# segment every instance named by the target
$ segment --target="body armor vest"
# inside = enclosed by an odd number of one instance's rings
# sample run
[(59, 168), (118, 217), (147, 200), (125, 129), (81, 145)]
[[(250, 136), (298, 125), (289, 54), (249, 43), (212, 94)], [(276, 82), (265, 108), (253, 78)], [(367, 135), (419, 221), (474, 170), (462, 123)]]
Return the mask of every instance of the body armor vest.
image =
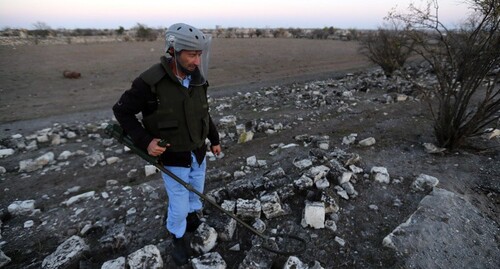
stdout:
[(207, 94), (206, 95), (207, 85), (195, 86), (190, 86), (188, 89), (181, 85), (177, 78), (173, 73), (168, 65), (168, 60), (163, 56), (160, 63), (153, 66), (139, 76), (151, 87), (151, 91), (157, 95), (157, 110), (143, 119), (143, 124), (146, 130), (151, 133), (154, 137), (164, 139), (171, 145), (166, 151), (177, 152), (191, 151), (204, 145), (209, 131), (209, 120)]

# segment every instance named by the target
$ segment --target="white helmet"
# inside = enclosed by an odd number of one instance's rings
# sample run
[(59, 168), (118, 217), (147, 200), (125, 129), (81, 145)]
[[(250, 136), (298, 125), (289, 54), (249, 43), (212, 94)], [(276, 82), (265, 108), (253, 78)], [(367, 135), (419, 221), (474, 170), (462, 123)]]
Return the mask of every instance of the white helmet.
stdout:
[(209, 51), (211, 40), (211, 35), (206, 35), (198, 29), (192, 26), (188, 25), (184, 23), (177, 23), (172, 25), (167, 29), (166, 34), (166, 52), (172, 47), (177, 54), (183, 50), (195, 50), (202, 51), (202, 56), (200, 65), (198, 68), (201, 74), (203, 83), (206, 80), (208, 68)]

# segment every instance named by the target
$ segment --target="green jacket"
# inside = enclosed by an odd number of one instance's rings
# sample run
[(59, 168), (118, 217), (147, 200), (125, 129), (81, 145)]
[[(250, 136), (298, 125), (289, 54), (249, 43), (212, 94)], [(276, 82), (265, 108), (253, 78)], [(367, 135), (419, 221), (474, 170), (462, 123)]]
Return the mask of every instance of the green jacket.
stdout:
[[(140, 75), (143, 80), (151, 86), (151, 91), (157, 95), (158, 106), (157, 110), (143, 119), (143, 124), (147, 131), (151, 133), (154, 137), (158, 137), (165, 140), (171, 145), (167, 151), (176, 152), (192, 151), (204, 145), (209, 131), (209, 119), (207, 93), (207, 85), (184, 87), (173, 73), (168, 65), (168, 60), (162, 56), (161, 63), (153, 66)], [(197, 85), (196, 77), (194, 76), (191, 85)]]

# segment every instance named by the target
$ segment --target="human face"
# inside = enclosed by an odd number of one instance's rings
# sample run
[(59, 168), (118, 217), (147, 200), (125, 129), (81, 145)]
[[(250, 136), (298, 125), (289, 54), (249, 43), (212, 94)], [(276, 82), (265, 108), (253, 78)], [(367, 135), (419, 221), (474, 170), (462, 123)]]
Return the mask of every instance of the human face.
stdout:
[(201, 59), (202, 51), (200, 50), (183, 50), (179, 53), (178, 62), (178, 63), (185, 69), (190, 72), (194, 72), (200, 65), (201, 63)]

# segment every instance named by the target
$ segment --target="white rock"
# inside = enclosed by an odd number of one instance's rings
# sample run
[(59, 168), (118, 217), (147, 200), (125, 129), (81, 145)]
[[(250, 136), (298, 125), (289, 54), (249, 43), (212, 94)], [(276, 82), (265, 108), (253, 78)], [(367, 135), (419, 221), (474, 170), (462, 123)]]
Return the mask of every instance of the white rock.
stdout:
[(337, 194), (342, 198), (346, 200), (349, 200), (349, 196), (345, 190), (341, 189), (342, 190), (337, 190)]
[(90, 191), (85, 193), (84, 193), (74, 196), (63, 202), (61, 203), (64, 205), (69, 206), (82, 200), (89, 199), (95, 196), (95, 191)]
[(91, 155), (85, 157), (85, 161), (83, 165), (86, 169), (93, 167), (99, 163), (104, 160), (104, 155), (103, 153), (98, 151), (94, 151)]
[(263, 167), (267, 166), (267, 161), (265, 160), (257, 160), (257, 166), (259, 167)]
[(429, 190), (433, 188), (438, 185), (439, 181), (437, 178), (429, 175), (424, 174), (420, 174), (414, 182), (412, 183), (411, 188), (415, 191), (422, 191)]
[(237, 120), (236, 116), (230, 115), (222, 117), (219, 121), (219, 124), (223, 126), (236, 126), (236, 120)]
[(19, 166), (19, 172), (31, 172), (40, 169), (44, 166), (54, 161), (54, 153), (52, 152), (48, 152), (39, 157), (34, 160), (30, 159), (22, 161), (20, 161)]
[(325, 141), (320, 142), (318, 144), (318, 148), (322, 149), (323, 150), (328, 150), (329, 148), (329, 142)]
[(320, 179), (326, 176), (330, 170), (330, 168), (326, 166), (322, 165), (318, 166), (316, 166), (311, 168), (308, 172), (307, 175), (312, 178), (315, 182)]
[(106, 147), (108, 147), (112, 145), (114, 141), (114, 139), (112, 138), (106, 138), (108, 139), (103, 139), (102, 141), (102, 145)]
[(246, 160), (246, 164), (251, 167), (256, 167), (257, 165), (257, 160), (256, 156), (251, 156), (252, 157), (248, 157)]
[(36, 138), (37, 142), (42, 143), (48, 142), (49, 140), (49, 139), (48, 135), (44, 134), (46, 135), (41, 135)]
[(358, 194), (358, 193), (354, 188), (354, 187), (351, 182), (344, 182), (346, 183), (342, 183), (340, 186), (346, 191), (350, 198), (355, 198)]
[(63, 151), (58, 157), (57, 160), (66, 160), (73, 155), (70, 151), (66, 150), (67, 151)]
[(383, 167), (378, 167), (374, 166), (376, 167), (372, 167), (371, 172), (371, 177), (376, 181), (382, 183), (390, 183), (390, 177), (387, 168)]
[(216, 230), (212, 227), (211, 227), (204, 222), (197, 228), (195, 232), (194, 237), (191, 243), (191, 247), (196, 251), (199, 253), (206, 253), (213, 249), (215, 247), (217, 239), (217, 234)]
[(243, 218), (249, 218), (251, 219), (256, 218), (260, 218), (262, 209), (260, 201), (256, 199), (251, 200), (247, 200), (239, 198), (238, 199), (236, 203), (236, 214), (242, 217)]
[(126, 261), (125, 257), (120, 257), (118, 258), (113, 260), (107, 261), (101, 266), (101, 269), (125, 269), (126, 267)]
[(101, 192), (101, 197), (104, 199), (108, 199), (110, 197), (108, 193), (106, 192)]
[(329, 181), (325, 178), (321, 178), (319, 179), (315, 182), (315, 184), (317, 189), (323, 190), (329, 187), (330, 185)]
[(8, 208), (8, 212), (12, 214), (13, 215), (30, 215), (34, 212), (35, 208), (35, 200), (26, 200), (24, 201), (16, 201), (9, 205)]
[(77, 136), (75, 132), (71, 131), (69, 131), (66, 135), (67, 138), (70, 139), (75, 138)]
[(144, 170), (145, 168), (145, 176), (147, 177), (151, 175), (153, 175), (157, 173), (157, 168), (153, 165), (145, 165)]
[(423, 143), (423, 145), (425, 149), (426, 152), (432, 154), (440, 153), (446, 151), (446, 148), (442, 148), (438, 147), (431, 143)]
[(73, 186), (75, 187), (68, 188), (67, 191), (68, 194), (72, 193), (76, 193), (80, 191), (81, 187), (82, 186)]
[(41, 168), (33, 159), (26, 159), (28, 160), (23, 160), (19, 162), (19, 172), (32, 172), (37, 170)]
[(305, 223), (313, 228), (318, 229), (324, 228), (325, 218), (325, 207), (323, 202), (306, 202), (306, 204), (304, 212), (304, 217)]
[(229, 211), (230, 212), (234, 212), (236, 207), (236, 202), (234, 201), (228, 200), (224, 200), (222, 204), (221, 203), (221, 207), (225, 210)]
[(304, 174), (300, 177), (300, 178), (294, 181), (294, 186), (296, 186), (299, 190), (303, 190), (312, 187), (314, 183), (312, 179), (308, 177)]
[(357, 165), (351, 164), (353, 165), (349, 165), (349, 169), (355, 174), (358, 174), (363, 173), (364, 170), (362, 168), (355, 166)]
[(254, 223), (252, 225), (253, 228), (262, 233), (264, 233), (267, 228), (267, 227), (266, 223), (262, 220), (260, 219), (255, 219)]
[(223, 228), (218, 230), (218, 238), (223, 241), (231, 241), (233, 237), (237, 227), (237, 223), (236, 220), (228, 216), (224, 216), (224, 218), (222, 218), (221, 222), (223, 222)]
[(234, 179), (238, 179), (243, 177), (247, 174), (245, 172), (241, 171), (235, 171), (233, 174)]
[(106, 163), (109, 165), (113, 164), (119, 161), (120, 159), (119, 157), (114, 156), (106, 158)]
[(355, 141), (357, 137), (357, 134), (355, 133), (353, 133), (346, 137), (343, 137), (342, 144), (347, 145), (353, 144)]
[(22, 134), (15, 134), (10, 137), (13, 139), (19, 139), (23, 137)]
[(5, 168), (2, 166), (0, 166), (0, 175), (2, 175), (6, 173), (7, 172)]
[(87, 223), (87, 225), (86, 223), (82, 229), (81, 228), (80, 234), (83, 236), (93, 227), (91, 223)]
[(346, 243), (345, 240), (337, 236), (333, 239), (339, 244), (339, 245), (343, 247), (343, 245), (344, 247)]
[(29, 220), (25, 222), (24, 223), (24, 228), (30, 228), (34, 226), (34, 222), (33, 220)]
[(284, 211), (282, 208), (279, 196), (278, 196), (277, 192), (272, 192), (274, 193), (264, 195), (260, 198), (262, 210), (267, 219), (270, 219), (279, 216), (283, 215)]
[(314, 265), (311, 267), (309, 268), (312, 269), (324, 269), (318, 261), (314, 261)]
[(27, 145), (25, 149), (28, 151), (32, 151), (38, 149), (37, 142), (38, 141), (34, 140), (32, 141)]
[(294, 143), (292, 143), (279, 147), (282, 149), (287, 149), (295, 147), (299, 146), (298, 145)]
[(342, 184), (350, 181), (351, 178), (353, 174), (352, 172), (343, 172), (341, 176), (340, 176), (338, 180), (338, 184)]
[(0, 149), (0, 158), (2, 158), (13, 155), (15, 151), (13, 150), (15, 149), (6, 148), (8, 149)]
[(376, 142), (375, 138), (371, 137), (364, 139), (360, 141), (359, 140), (359, 145), (367, 147), (370, 146), (374, 145)]
[(134, 177), (138, 171), (138, 170), (134, 168), (135, 169), (131, 169), (128, 173), (127, 171), (127, 177), (130, 178)]
[(340, 208), (337, 203), (335, 198), (333, 197), (333, 193), (332, 193), (328, 191), (324, 191), (321, 196), (321, 200), (325, 205), (325, 213), (334, 213), (338, 212)]
[(309, 267), (298, 258), (299, 257), (294, 256), (290, 256), (287, 261), (283, 267), (283, 269), (308, 269)]
[(301, 170), (311, 167), (313, 164), (311, 160), (309, 159), (304, 159), (293, 163), (295, 167), (299, 168)]
[(249, 132), (243, 132), (239, 137), (238, 142), (239, 144), (248, 142), (249, 141), (253, 140), (254, 133), (251, 131), (247, 131)]
[(216, 252), (210, 252), (212, 253), (207, 253), (199, 257), (192, 259), (191, 263), (193, 268), (194, 269), (226, 269), (227, 265), (220, 254)]
[(154, 245), (147, 245), (144, 247), (134, 252), (127, 256), (128, 265), (130, 269), (144, 269), (146, 264), (148, 269), (163, 269), (163, 261), (159, 249)]
[(407, 100), (408, 98), (408, 96), (404, 94), (397, 94), (396, 101), (399, 102), (403, 102)]
[(46, 269), (69, 268), (69, 266), (75, 263), (80, 260), (84, 253), (89, 251), (89, 247), (86, 243), (81, 237), (74, 235), (57, 247), (56, 251), (45, 258), (42, 263), (41, 268)]
[(337, 226), (335, 222), (336, 221), (330, 220), (326, 220), (325, 223), (325, 228), (326, 228), (334, 232), (338, 231), (337, 230)]
[(494, 129), (493, 132), (492, 130), (488, 136), (488, 139), (492, 139), (495, 138), (500, 137), (500, 129)]
[(52, 135), (51, 141), (51, 145), (60, 145), (60, 144), (65, 142), (65, 139), (63, 139), (59, 136), (61, 135), (56, 134), (54, 135)]

